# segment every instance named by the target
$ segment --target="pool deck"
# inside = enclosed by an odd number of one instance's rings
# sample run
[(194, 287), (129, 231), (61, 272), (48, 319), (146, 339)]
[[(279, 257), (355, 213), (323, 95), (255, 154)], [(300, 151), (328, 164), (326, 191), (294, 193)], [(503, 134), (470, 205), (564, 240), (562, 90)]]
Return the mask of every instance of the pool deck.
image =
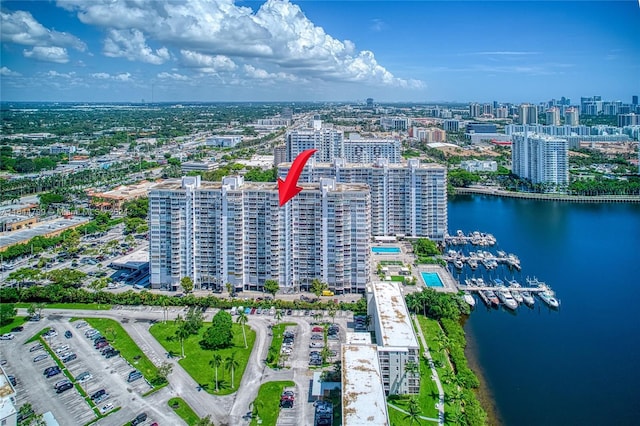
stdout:
[[(446, 268), (439, 265), (420, 265), (414, 269), (414, 273), (418, 279), (418, 284), (415, 286), (421, 289), (424, 287), (431, 288), (437, 291), (444, 292), (458, 292), (456, 281)], [(422, 278), (421, 273), (424, 272), (430, 273), (429, 272), (438, 274), (443, 285), (443, 287), (432, 287), (426, 286)]]

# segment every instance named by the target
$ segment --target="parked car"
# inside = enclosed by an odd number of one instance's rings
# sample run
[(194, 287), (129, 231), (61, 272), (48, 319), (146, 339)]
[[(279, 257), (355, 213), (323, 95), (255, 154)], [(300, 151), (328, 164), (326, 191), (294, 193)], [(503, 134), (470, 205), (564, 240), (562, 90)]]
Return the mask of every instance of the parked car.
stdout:
[(8, 375), (7, 378), (13, 387), (17, 385), (17, 381), (14, 375)]
[(127, 380), (127, 382), (132, 382), (137, 380), (143, 377), (141, 372), (137, 370), (134, 370), (129, 373)]
[(131, 421), (131, 426), (136, 426), (144, 422), (147, 418), (147, 414), (143, 412), (137, 415), (136, 418)]
[(43, 345), (41, 344), (37, 344), (33, 346), (28, 350), (31, 352), (33, 352), (39, 350), (43, 348)]
[(71, 353), (60, 360), (64, 363), (67, 363), (76, 359), (77, 359), (77, 355), (75, 353)]
[(50, 378), (57, 375), (61, 373), (61, 370), (57, 367), (56, 367), (57, 369), (49, 371), (45, 376), (46, 378)]
[(69, 345), (63, 345), (56, 348), (55, 351), (57, 354), (61, 354), (65, 352), (69, 349)]
[(101, 389), (95, 392), (91, 395), (91, 399), (95, 401), (97, 399), (106, 394), (106, 390), (105, 389)]
[(120, 352), (118, 350), (114, 350), (109, 352), (108, 351), (105, 355), (105, 358), (108, 359), (112, 357), (117, 356)]
[(65, 384), (70, 383), (72, 383), (67, 379), (66, 378), (59, 381), (54, 384), (54, 388), (56, 389)]
[(9, 331), (12, 333), (19, 332), (21, 332), (25, 329), (24, 328), (23, 326), (16, 326), (18, 327), (14, 327)]
[(95, 344), (95, 348), (98, 349), (100, 349), (104, 347), (109, 345), (107, 341), (105, 340), (103, 341), (101, 341)]
[(0, 340), (11, 340), (15, 338), (15, 336), (14, 335), (10, 333), (8, 333), (0, 335)]
[(68, 330), (64, 333), (65, 338), (69, 339), (72, 338), (72, 332)]
[(91, 373), (90, 373), (87, 371), (84, 372), (80, 374), (76, 377), (76, 381), (80, 383), (83, 383), (91, 379), (92, 377)]
[(73, 384), (69, 382), (61, 386), (56, 389), (56, 393), (60, 394), (72, 388), (73, 388)]
[(48, 358), (48, 354), (41, 354), (35, 357), (34, 356), (33, 362), (36, 363)]
[(115, 406), (111, 403), (107, 403), (109, 404), (104, 405), (100, 410), (102, 414), (104, 414), (110, 410), (112, 410), (114, 407)]

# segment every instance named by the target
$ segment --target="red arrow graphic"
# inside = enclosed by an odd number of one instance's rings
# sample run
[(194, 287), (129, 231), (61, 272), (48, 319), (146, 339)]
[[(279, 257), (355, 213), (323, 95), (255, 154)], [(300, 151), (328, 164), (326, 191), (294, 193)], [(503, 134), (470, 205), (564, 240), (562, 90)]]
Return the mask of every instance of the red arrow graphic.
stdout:
[(302, 152), (295, 158), (285, 180), (278, 178), (278, 184), (280, 207), (284, 206), (287, 202), (304, 189), (296, 185), (304, 167), (309, 158), (318, 150), (314, 149), (310, 149)]

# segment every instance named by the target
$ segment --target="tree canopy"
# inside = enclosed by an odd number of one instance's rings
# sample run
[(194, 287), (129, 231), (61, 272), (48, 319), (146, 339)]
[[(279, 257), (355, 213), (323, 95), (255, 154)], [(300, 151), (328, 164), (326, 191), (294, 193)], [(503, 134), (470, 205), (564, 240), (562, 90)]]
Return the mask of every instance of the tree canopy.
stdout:
[(200, 344), (204, 349), (215, 350), (225, 348), (232, 345), (233, 336), (232, 325), (232, 318), (230, 314), (224, 310), (220, 310), (212, 319), (212, 324), (205, 332), (203, 338), (200, 342)]
[(264, 291), (271, 294), (272, 296), (276, 296), (275, 295), (279, 289), (279, 285), (277, 281), (273, 280), (266, 280), (264, 284)]

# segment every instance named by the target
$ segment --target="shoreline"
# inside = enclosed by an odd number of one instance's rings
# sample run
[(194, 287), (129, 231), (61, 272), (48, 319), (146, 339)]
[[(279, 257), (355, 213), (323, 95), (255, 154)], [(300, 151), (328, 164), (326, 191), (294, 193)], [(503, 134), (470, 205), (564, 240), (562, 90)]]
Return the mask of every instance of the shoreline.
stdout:
[(513, 192), (491, 187), (455, 187), (455, 193), (451, 195), (473, 195), (477, 194), (508, 198), (528, 199), (544, 201), (570, 202), (581, 203), (640, 203), (640, 195), (613, 195), (585, 196), (561, 194), (537, 193)]
[(465, 328), (467, 317), (463, 322), (462, 326), (465, 334), (467, 345), (464, 351), (469, 368), (476, 374), (480, 384), (479, 388), (474, 391), (476, 397), (487, 414), (487, 424), (491, 426), (501, 426), (504, 424), (496, 401), (491, 389), (488, 385), (482, 368), (478, 358), (477, 343), (475, 337), (471, 331)]

